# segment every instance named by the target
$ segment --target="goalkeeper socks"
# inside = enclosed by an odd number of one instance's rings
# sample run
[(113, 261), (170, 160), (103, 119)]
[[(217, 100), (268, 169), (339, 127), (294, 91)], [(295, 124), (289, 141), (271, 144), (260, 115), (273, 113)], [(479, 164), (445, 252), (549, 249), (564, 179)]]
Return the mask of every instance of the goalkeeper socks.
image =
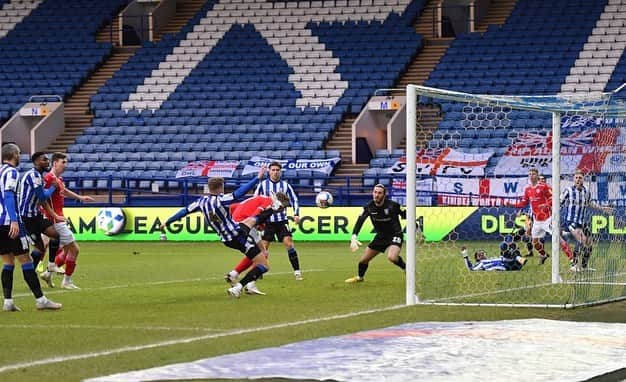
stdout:
[(259, 264), (246, 274), (246, 276), (239, 282), (244, 286), (250, 282), (256, 280), (269, 270), (268, 269), (267, 267), (261, 264)]
[(253, 264), (253, 261), (248, 258), (244, 256), (237, 266), (233, 269), (239, 274), (240, 274), (247, 269)]
[(21, 265), (24, 279), (35, 297), (35, 298), (39, 298), (43, 296), (43, 294), (41, 290), (41, 286), (38, 279), (37, 275), (35, 271), (34, 265), (32, 262), (28, 262)]
[(14, 269), (14, 265), (9, 265), (5, 264), (2, 268), (1, 277), (1, 281), (3, 289), (4, 297), (6, 299), (12, 299), (13, 275)]
[(364, 276), (368, 268), (368, 263), (363, 263), (359, 262), (358, 265), (358, 277), (360, 278), (364, 278)]
[(57, 239), (51, 239), (49, 243), (49, 264), (53, 264), (55, 262), (55, 258), (60, 246), (60, 241)]
[(406, 268), (406, 265), (404, 261), (401, 256), (398, 256), (397, 260), (391, 262), (396, 265), (403, 270), (407, 269)]
[(289, 260), (294, 271), (296, 271), (300, 270), (299, 260), (298, 255), (296, 249), (293, 247), (287, 250), (287, 252)]

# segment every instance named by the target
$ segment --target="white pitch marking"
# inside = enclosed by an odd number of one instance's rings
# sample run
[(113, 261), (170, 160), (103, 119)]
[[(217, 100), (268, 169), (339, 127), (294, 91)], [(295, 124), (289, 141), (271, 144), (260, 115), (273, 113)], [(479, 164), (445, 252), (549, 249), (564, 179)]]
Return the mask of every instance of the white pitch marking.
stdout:
[(154, 326), (120, 326), (98, 325), (85, 325), (71, 324), (69, 325), (65, 324), (61, 325), (47, 324), (0, 324), (0, 328), (34, 329), (83, 329), (106, 330), (135, 330), (158, 331), (190, 331), (213, 332), (223, 332), (227, 329), (220, 329), (197, 327), (176, 327)]
[(387, 307), (343, 314), (297, 321), (270, 325), (252, 328), (232, 330), (222, 333), (210, 334), (182, 339), (171, 340), (142, 345), (130, 346), (114, 349), (96, 352), (72, 355), (55, 357), (37, 360), (36, 361), (19, 363), (0, 367), (0, 373), (25, 368), (62, 362), (84, 359), (93, 358), (128, 352), (138, 351), (174, 345), (185, 344), (194, 342), (238, 335), (265, 331), (315, 323), (354, 317), (362, 315), (402, 309), (407, 305), (395, 305)]
[[(210, 281), (223, 279), (223, 277), (215, 276), (216, 277), (201, 278), (183, 279), (175, 280), (157, 281), (144, 283), (130, 284), (115, 285), (91, 288), (81, 288), (82, 291), (93, 291), (117, 289), (136, 287), (164, 285), (186, 283), (191, 282)], [(64, 293), (77, 293), (75, 292), (70, 292), (59, 289), (50, 290), (52, 289), (44, 289), (44, 294), (48, 295)], [(293, 271), (288, 271), (286, 272), (274, 272), (263, 276), (266, 277), (285, 275), (292, 275)], [(32, 294), (30, 293), (25, 292), (16, 294), (12, 297), (21, 297), (32, 296)], [(326, 271), (323, 269), (311, 269), (306, 271), (306, 273), (317, 272), (321, 272)]]

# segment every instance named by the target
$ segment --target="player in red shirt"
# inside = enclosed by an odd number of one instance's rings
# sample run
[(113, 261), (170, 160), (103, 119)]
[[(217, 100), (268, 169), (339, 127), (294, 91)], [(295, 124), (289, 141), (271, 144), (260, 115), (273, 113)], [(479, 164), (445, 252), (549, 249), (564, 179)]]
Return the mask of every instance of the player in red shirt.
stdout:
[[(551, 186), (544, 182), (539, 182), (539, 174), (537, 169), (531, 168), (529, 171), (529, 184), (525, 186), (522, 198), (517, 203), (508, 203), (508, 205), (519, 208), (523, 208), (530, 205), (533, 219), (531, 231), (532, 244), (539, 254), (539, 258), (540, 264), (544, 264), (549, 255), (546, 252), (542, 240), (547, 233), (552, 235), (551, 219), (552, 213), (552, 190)], [(564, 245), (561, 239), (561, 247)]]
[[(277, 192), (274, 197), (260, 195), (249, 198), (239, 203), (232, 204), (229, 211), (234, 221), (241, 222), (258, 215), (265, 210), (273, 208), (276, 210), (280, 208), (286, 208), (289, 204), (289, 199), (287, 195), (281, 192)], [(237, 282), (238, 276), (252, 265), (252, 261), (244, 256), (237, 266), (225, 276), (225, 280), (232, 285)], [(268, 256), (267, 250), (261, 243), (261, 238), (257, 230), (254, 229), (250, 231), (250, 235), (261, 249), (264, 256)], [(246, 286), (246, 293), (251, 294), (259, 294), (264, 295), (266, 294), (257, 289), (256, 285), (249, 282)], [(258, 224), (257, 228), (262, 229), (264, 224)]]
[(64, 198), (67, 196), (83, 202), (90, 201), (94, 201), (93, 197), (78, 194), (66, 188), (61, 176), (67, 167), (68, 159), (67, 155), (62, 153), (54, 153), (52, 156), (52, 166), (51, 171), (44, 176), (44, 188), (48, 188), (55, 180), (58, 186), (49, 199), (43, 205), (44, 213), (47, 218), (54, 223), (54, 227), (59, 235), (60, 246), (63, 248), (63, 252), (55, 257), (55, 264), (60, 267), (65, 263), (65, 273), (63, 281), (61, 283), (61, 288), (68, 289), (79, 289), (72, 281), (71, 277), (75, 270), (79, 249), (72, 232), (69, 228), (63, 213), (64, 203)]

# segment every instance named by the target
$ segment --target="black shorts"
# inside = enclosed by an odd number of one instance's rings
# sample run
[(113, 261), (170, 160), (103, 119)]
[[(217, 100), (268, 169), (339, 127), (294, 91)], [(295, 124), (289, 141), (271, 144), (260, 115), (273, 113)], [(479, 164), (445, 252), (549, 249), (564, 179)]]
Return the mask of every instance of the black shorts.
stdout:
[(283, 241), (285, 237), (292, 237), (291, 231), (289, 227), (288, 221), (283, 221), (279, 222), (266, 222), (264, 231), (262, 236), (262, 240), (270, 242), (274, 241), (275, 237), (279, 243)]
[(9, 238), (9, 232), (10, 226), (0, 226), (0, 254), (2, 255), (11, 254), (16, 255), (20, 255), (28, 252), (29, 248), (27, 238), (25, 237), (18, 237), (14, 239)]
[(368, 244), (368, 248), (372, 249), (379, 252), (385, 252), (388, 247), (392, 245), (397, 246), (401, 248), (403, 241), (403, 234), (399, 233), (395, 235), (383, 234), (377, 234), (372, 241)]
[(257, 246), (253, 238), (244, 234), (241, 230), (240, 233), (236, 237), (229, 241), (223, 242), (227, 247), (235, 249), (242, 253), (248, 258), (252, 260), (255, 257), (261, 252), (260, 248)]
[(50, 227), (54, 224), (41, 214), (33, 217), (29, 217), (23, 216), (22, 219), (26, 230), (29, 236), (36, 246), (43, 248), (43, 241), (41, 235)]

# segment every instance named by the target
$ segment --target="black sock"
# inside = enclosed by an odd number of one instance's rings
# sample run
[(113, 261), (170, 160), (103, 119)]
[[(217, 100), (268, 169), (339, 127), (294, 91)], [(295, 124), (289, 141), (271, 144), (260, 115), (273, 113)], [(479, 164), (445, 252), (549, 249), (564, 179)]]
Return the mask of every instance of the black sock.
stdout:
[(358, 276), (361, 278), (363, 278), (368, 268), (368, 264), (366, 262), (365, 264), (360, 262), (358, 264)]
[(49, 262), (52, 263), (55, 261), (55, 256), (59, 249), (60, 243), (58, 239), (51, 239), (49, 243)]
[(24, 279), (28, 285), (30, 289), (36, 298), (42, 297), (43, 295), (39, 281), (36, 273), (34, 267), (33, 263), (26, 263), (22, 264), (22, 268)]
[(264, 210), (256, 216), (256, 225), (264, 223), (267, 219), (273, 215), (276, 211), (270, 208)]
[(392, 262), (403, 270), (407, 269), (406, 268), (406, 265), (404, 261), (401, 256), (398, 256), (397, 260)]
[(267, 273), (267, 269), (264, 265), (259, 264), (258, 265), (248, 272), (240, 282), (243, 286), (244, 286), (250, 282), (259, 279), (266, 271)]
[(13, 277), (14, 265), (3, 265), (1, 276), (1, 281), (3, 289), (4, 297), (6, 299), (12, 298)]
[(300, 268), (298, 255), (296, 249), (292, 247), (287, 251), (289, 260), (291, 264), (294, 271), (298, 271)]
[(526, 244), (527, 250), (528, 255), (532, 255), (533, 251), (533, 246), (531, 242), (527, 242)]
[(584, 247), (583, 249), (582, 264), (581, 264), (583, 268), (587, 267), (590, 256), (592, 252), (592, 248), (590, 246), (588, 247)]
[(43, 255), (38, 249), (34, 249), (31, 253), (31, 258), (33, 259), (33, 263), (35, 268), (36, 269), (43, 256)]

